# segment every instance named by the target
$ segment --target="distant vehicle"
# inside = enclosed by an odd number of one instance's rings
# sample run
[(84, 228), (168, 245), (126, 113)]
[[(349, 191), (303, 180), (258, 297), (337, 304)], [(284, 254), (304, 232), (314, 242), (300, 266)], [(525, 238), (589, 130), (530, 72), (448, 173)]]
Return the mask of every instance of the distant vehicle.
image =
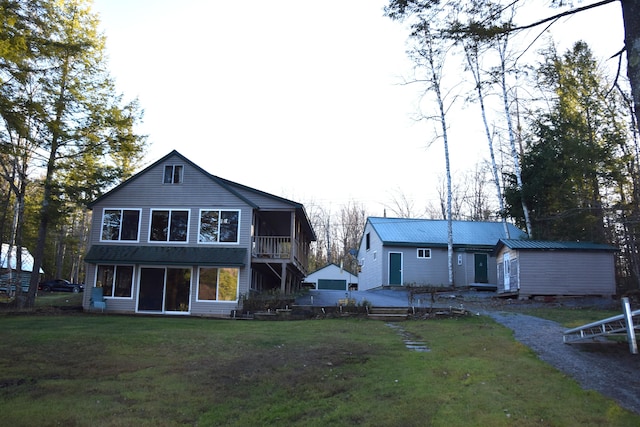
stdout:
[(55, 291), (70, 292), (76, 293), (84, 291), (84, 284), (75, 284), (63, 279), (54, 279), (39, 283), (38, 289), (47, 292)]

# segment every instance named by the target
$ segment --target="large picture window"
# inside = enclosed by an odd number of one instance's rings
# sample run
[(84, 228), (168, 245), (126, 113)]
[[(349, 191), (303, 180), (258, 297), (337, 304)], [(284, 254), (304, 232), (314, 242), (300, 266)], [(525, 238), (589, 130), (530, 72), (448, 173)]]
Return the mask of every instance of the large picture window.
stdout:
[(203, 301), (237, 301), (238, 297), (238, 291), (239, 269), (235, 268), (207, 268), (199, 268), (198, 289), (198, 300)]
[(96, 285), (103, 288), (103, 295), (106, 297), (112, 297), (131, 298), (132, 294), (133, 272), (133, 266), (119, 265), (98, 265), (97, 274)]
[(239, 239), (239, 222), (240, 210), (200, 210), (199, 243), (238, 243)]
[(151, 210), (151, 217), (150, 241), (167, 242), (187, 242), (188, 238), (188, 233), (189, 211), (185, 210)]
[(103, 214), (101, 240), (106, 241), (117, 241), (121, 240), (128, 241), (137, 241), (139, 237), (140, 210), (114, 209), (104, 209)]

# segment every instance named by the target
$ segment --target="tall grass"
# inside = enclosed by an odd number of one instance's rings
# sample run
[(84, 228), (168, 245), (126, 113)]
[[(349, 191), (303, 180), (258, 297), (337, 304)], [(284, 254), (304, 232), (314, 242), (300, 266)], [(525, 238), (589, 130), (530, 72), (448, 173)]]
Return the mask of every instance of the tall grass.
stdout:
[(620, 408), (616, 403), (596, 393), (582, 390), (574, 381), (542, 362), (527, 348), (512, 339), (510, 331), (483, 317), (400, 323), (401, 327), (428, 345), (430, 352), (408, 351), (397, 331), (380, 322), (361, 319), (342, 319), (276, 322), (76, 314), (49, 316), (0, 316), (0, 424), (15, 426), (149, 426), (214, 425), (246, 426), (269, 425), (314, 426), (337, 425), (403, 426), (612, 425), (640, 425), (640, 417)]

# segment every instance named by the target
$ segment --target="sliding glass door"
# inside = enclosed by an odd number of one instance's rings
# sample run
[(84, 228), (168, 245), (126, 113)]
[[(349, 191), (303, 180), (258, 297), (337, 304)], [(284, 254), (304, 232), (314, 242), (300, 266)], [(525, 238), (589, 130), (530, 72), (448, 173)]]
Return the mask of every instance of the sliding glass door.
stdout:
[(144, 267), (140, 269), (140, 276), (138, 302), (138, 311), (153, 312), (189, 312), (190, 291), (191, 283), (191, 268), (184, 268)]

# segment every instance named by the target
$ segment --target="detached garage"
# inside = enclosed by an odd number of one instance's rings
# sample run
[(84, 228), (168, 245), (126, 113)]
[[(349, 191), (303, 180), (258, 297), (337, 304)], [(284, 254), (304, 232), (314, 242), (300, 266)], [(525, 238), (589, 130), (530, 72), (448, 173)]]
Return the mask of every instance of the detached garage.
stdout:
[(307, 276), (303, 284), (318, 290), (338, 290), (347, 291), (350, 289), (357, 289), (358, 280), (357, 276), (344, 269), (334, 264), (329, 264), (324, 267), (315, 271)]
[(554, 296), (570, 296), (589, 295), (612, 296), (616, 294), (614, 254), (618, 249), (609, 245), (580, 242), (567, 242), (506, 239), (502, 239), (497, 243), (494, 253), (497, 259), (498, 293), (515, 292), (522, 298), (547, 295)]

